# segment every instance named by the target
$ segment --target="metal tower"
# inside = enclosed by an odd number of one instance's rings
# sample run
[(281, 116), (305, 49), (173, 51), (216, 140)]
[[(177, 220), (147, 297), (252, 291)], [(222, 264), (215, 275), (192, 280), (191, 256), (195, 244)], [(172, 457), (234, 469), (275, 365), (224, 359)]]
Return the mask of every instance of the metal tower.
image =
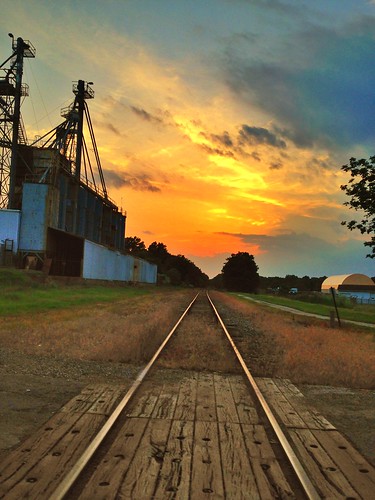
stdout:
[[(56, 149), (60, 154), (69, 160), (70, 164), (70, 172), (75, 178), (78, 183), (82, 183), (92, 189), (111, 205), (113, 203), (109, 201), (104, 177), (89, 110), (86, 100), (94, 98), (94, 92), (91, 86), (93, 82), (86, 82), (81, 80), (73, 83), (73, 92), (75, 96), (74, 102), (68, 107), (61, 110), (61, 114), (66, 120), (30, 145), (33, 146)], [(94, 156), (93, 161), (91, 160), (90, 149), (85, 141), (84, 130), (84, 125), (87, 127), (89, 134)]]
[(0, 208), (14, 208), (16, 167), (19, 145), (27, 142), (26, 135), (20, 111), (21, 107), (21, 98), (29, 95), (29, 90), (27, 85), (22, 83), (23, 69), (23, 58), (34, 58), (36, 51), (31, 43), (19, 37), (16, 40), (10, 32), (9, 34), (12, 40), (12, 53), (0, 66)]

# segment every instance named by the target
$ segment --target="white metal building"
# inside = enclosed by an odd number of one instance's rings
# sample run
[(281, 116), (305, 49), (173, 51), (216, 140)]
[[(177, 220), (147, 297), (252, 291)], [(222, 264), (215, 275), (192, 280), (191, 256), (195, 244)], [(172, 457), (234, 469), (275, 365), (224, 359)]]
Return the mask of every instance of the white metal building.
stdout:
[(370, 303), (375, 303), (375, 283), (371, 278), (363, 274), (348, 274), (346, 275), (336, 275), (328, 277), (322, 284), (321, 289), (321, 293), (331, 293), (331, 287), (340, 295), (343, 295), (351, 298), (355, 298), (357, 302)]

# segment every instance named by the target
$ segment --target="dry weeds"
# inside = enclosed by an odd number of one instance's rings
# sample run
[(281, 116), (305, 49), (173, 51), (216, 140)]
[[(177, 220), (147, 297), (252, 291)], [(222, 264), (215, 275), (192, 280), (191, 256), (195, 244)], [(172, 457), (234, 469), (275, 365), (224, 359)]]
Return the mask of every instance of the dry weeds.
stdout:
[(328, 324), (313, 319), (293, 317), (292, 315), (264, 309), (250, 303), (245, 303), (232, 296), (221, 294), (217, 294), (221, 301), (229, 307), (251, 321), (252, 327), (268, 339), (267, 346), (273, 345), (273, 352), (278, 357), (273, 369), (273, 376), (286, 377), (297, 383), (322, 384), (371, 389), (375, 387), (375, 334), (352, 328), (346, 325), (341, 329), (331, 329)]
[(212, 320), (212, 313), (208, 311), (211, 323), (203, 322), (201, 317), (187, 316), (178, 331), (178, 335), (172, 337), (162, 357), (158, 362), (160, 367), (178, 369), (219, 371), (226, 373), (239, 373), (239, 365), (234, 355), (225, 339), (223, 332)]
[(71, 310), (57, 311), (34, 315), (0, 319), (0, 340), (3, 347), (19, 350), (25, 353), (55, 355), (84, 360), (108, 361), (140, 364), (148, 361), (180, 315), (192, 294), (191, 290), (182, 292), (160, 293), (120, 301), (113, 304), (97, 304), (93, 307)]

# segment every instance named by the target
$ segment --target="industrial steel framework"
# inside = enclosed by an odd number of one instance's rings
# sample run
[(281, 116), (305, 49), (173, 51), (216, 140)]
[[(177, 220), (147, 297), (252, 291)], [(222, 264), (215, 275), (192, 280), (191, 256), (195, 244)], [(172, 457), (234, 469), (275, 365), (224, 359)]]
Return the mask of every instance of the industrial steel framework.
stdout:
[(22, 83), (23, 69), (23, 62), (24, 58), (34, 58), (36, 51), (30, 42), (19, 37), (15, 39), (12, 33), (8, 33), (12, 40), (12, 53), (0, 66), (0, 208), (14, 208), (14, 202), (16, 166), (19, 154), (19, 145), (23, 145), (27, 144), (27, 140), (21, 114), (21, 98), (29, 95), (29, 90), (27, 85)]
[[(100, 196), (104, 201), (110, 205), (114, 205), (112, 201), (109, 199), (104, 177), (89, 110), (86, 100), (94, 98), (94, 92), (91, 86), (93, 82), (86, 82), (81, 80), (73, 83), (73, 92), (75, 96), (74, 102), (68, 107), (61, 110), (61, 114), (65, 119), (62, 123), (32, 143), (31, 146), (55, 149), (69, 161), (70, 169), (70, 174), (75, 177), (76, 181), (87, 186)], [(89, 133), (96, 166), (95, 170), (93, 163), (90, 157), (90, 149), (87, 144), (84, 135), (84, 125), (86, 125)]]
[[(31, 176), (36, 174), (29, 162), (23, 158), (23, 146), (28, 144), (21, 113), (21, 104), (22, 98), (29, 95), (28, 85), (22, 82), (24, 58), (35, 58), (36, 51), (32, 44), (20, 37), (16, 39), (9, 33), (12, 40), (12, 53), (0, 66), (0, 209), (19, 209), (19, 197), (16, 193), (16, 180), (18, 165), (21, 163)], [(109, 199), (88, 106), (85, 100), (94, 98), (94, 92), (91, 86), (92, 82), (80, 81), (73, 83), (74, 102), (68, 107), (61, 110), (61, 114), (65, 121), (29, 145), (40, 148), (55, 149), (70, 162), (70, 174), (75, 177), (78, 184), (84, 184), (96, 193), (109, 205), (115, 207), (114, 203)], [(84, 124), (86, 124), (90, 137), (91, 147), (88, 147), (84, 137)], [(44, 182), (43, 175), (47, 174), (39, 171), (40, 178), (33, 181)], [(91, 148), (94, 155), (95, 169), (89, 153)]]

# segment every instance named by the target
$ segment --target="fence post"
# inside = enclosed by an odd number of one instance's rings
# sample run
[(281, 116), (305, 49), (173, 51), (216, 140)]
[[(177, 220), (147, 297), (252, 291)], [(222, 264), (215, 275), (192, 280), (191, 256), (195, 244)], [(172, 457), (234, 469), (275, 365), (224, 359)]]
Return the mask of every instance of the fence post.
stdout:
[(341, 328), (341, 323), (340, 319), (337, 305), (335, 295), (335, 291), (333, 287), (330, 288), (333, 299), (334, 304), (336, 312), (336, 314), (338, 322), (339, 328)]

